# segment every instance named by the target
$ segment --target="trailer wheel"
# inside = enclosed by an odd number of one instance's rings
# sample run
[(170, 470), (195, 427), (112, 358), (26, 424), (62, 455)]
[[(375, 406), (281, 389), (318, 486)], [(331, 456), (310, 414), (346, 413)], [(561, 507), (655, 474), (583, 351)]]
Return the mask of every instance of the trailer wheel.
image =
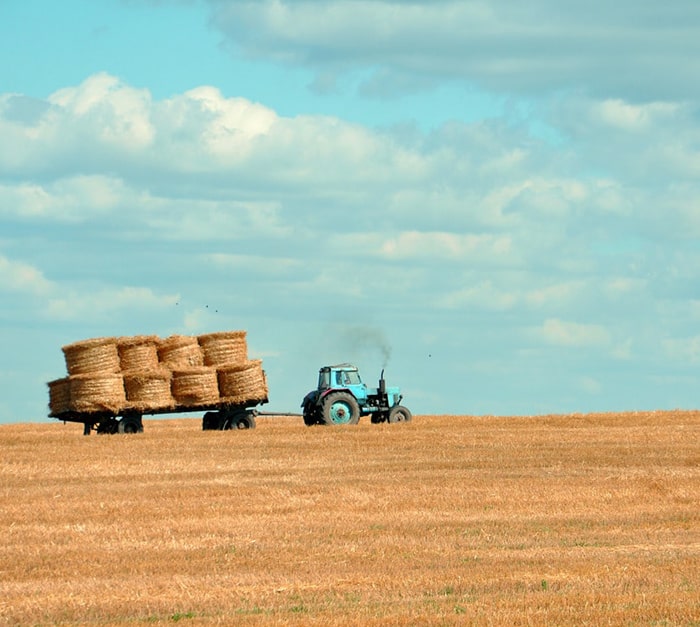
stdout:
[(142, 421), (140, 416), (134, 415), (129, 415), (123, 417), (119, 422), (119, 428), (118, 426), (119, 433), (123, 433), (127, 434), (132, 433), (139, 433), (143, 432), (143, 426)]
[(388, 419), (389, 423), (410, 422), (412, 419), (412, 414), (407, 408), (400, 405), (396, 405), (390, 410)]
[(322, 417), (324, 425), (358, 424), (359, 419), (359, 406), (357, 401), (352, 394), (345, 392), (335, 392), (328, 395), (324, 400), (322, 411)]
[(97, 426), (97, 434), (115, 434), (119, 432), (119, 422), (114, 418), (107, 418), (99, 423)]
[(256, 427), (256, 424), (254, 415), (250, 413), (236, 416), (231, 420), (231, 428), (242, 429), (252, 429)]
[(206, 412), (203, 417), (202, 422), (202, 430), (219, 430), (219, 412)]

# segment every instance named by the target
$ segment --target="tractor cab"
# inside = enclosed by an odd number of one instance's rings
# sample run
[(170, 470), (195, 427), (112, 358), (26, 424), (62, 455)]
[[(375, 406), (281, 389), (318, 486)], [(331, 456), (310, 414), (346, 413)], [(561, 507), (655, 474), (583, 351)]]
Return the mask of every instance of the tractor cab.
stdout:
[(362, 381), (358, 368), (350, 364), (341, 364), (333, 366), (326, 366), (320, 369), (319, 374), (318, 391), (321, 398), (331, 391), (346, 390), (353, 394), (360, 404), (367, 398), (367, 387)]

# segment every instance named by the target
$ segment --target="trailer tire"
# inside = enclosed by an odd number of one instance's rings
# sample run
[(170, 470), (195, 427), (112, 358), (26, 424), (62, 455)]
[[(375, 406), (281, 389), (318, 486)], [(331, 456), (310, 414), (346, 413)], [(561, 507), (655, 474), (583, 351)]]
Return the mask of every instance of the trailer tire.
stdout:
[(253, 414), (249, 413), (247, 414), (240, 415), (232, 418), (230, 428), (243, 429), (254, 429), (256, 426), (255, 418)]
[(412, 415), (410, 411), (405, 406), (397, 405), (392, 408), (389, 413), (388, 420), (389, 423), (410, 422), (412, 419)]
[(322, 416), (323, 424), (328, 425), (357, 424), (359, 421), (359, 416), (360, 412), (357, 400), (352, 394), (345, 392), (334, 392), (327, 395), (324, 400), (321, 414)]
[(107, 418), (109, 419), (102, 420), (97, 426), (96, 430), (98, 434), (114, 434), (119, 433), (119, 422), (114, 418)]
[(219, 412), (206, 412), (203, 417), (202, 422), (202, 429), (206, 431), (207, 430), (219, 430)]
[(133, 415), (129, 415), (123, 417), (119, 422), (118, 431), (123, 434), (138, 433), (143, 433), (143, 425), (140, 416)]

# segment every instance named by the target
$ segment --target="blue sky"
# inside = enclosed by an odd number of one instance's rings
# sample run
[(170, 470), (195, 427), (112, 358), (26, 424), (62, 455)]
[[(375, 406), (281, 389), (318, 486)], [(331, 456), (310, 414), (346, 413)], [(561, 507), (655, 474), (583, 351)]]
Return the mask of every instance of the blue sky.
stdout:
[(700, 114), (700, 6), (695, 1), (591, 3), (570, 7), (554, 0), (432, 2), (137, 0), (5, 0), (0, 5), (0, 332), (6, 356), (0, 368), (0, 422), (46, 421), (47, 382), (65, 375), (61, 346), (87, 337), (248, 330), (249, 356), (263, 359), (270, 386), (270, 411), (295, 411), (324, 363), (355, 360), (371, 383), (385, 365), (388, 382), (403, 387), (406, 405), (416, 413), (521, 415), (695, 407), (700, 350)]

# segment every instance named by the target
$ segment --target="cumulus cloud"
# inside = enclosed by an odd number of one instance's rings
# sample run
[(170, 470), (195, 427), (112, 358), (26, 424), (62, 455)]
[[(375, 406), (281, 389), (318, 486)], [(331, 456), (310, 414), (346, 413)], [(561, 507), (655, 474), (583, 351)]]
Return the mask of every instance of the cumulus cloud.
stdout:
[(684, 0), (667, 5), (646, 1), (597, 2), (580, 5), (547, 0), (515, 4), (506, 0), (434, 1), (367, 1), (331, 0), (323, 3), (312, 0), (212, 1), (212, 23), (224, 34), (230, 46), (251, 56), (309, 68), (326, 77), (359, 69), (376, 68), (382, 80), (370, 81), (364, 91), (386, 95), (387, 83), (402, 89), (422, 88), (438, 79), (468, 81), (490, 89), (534, 95), (568, 89), (582, 89), (598, 97), (610, 97), (645, 103), (661, 94), (670, 99), (697, 98), (700, 87), (687, 77), (695, 75), (695, 59), (700, 55), (700, 8), (694, 0)]
[(142, 315), (149, 310), (157, 310), (171, 307), (177, 303), (180, 297), (176, 294), (158, 294), (150, 288), (125, 286), (123, 287), (105, 287), (95, 290), (75, 290), (53, 294), (47, 303), (46, 312), (46, 317), (56, 320), (83, 320), (88, 318), (109, 316), (114, 318), (116, 312), (137, 312)]
[(0, 254), (0, 292), (36, 295), (41, 295), (46, 294), (51, 291), (53, 284), (44, 275), (42, 271), (32, 265), (22, 261), (10, 259)]
[(567, 347), (589, 347), (604, 346), (608, 344), (610, 340), (609, 332), (602, 325), (579, 323), (552, 318), (546, 320), (541, 327), (541, 333), (544, 340), (549, 343), (560, 346)]

